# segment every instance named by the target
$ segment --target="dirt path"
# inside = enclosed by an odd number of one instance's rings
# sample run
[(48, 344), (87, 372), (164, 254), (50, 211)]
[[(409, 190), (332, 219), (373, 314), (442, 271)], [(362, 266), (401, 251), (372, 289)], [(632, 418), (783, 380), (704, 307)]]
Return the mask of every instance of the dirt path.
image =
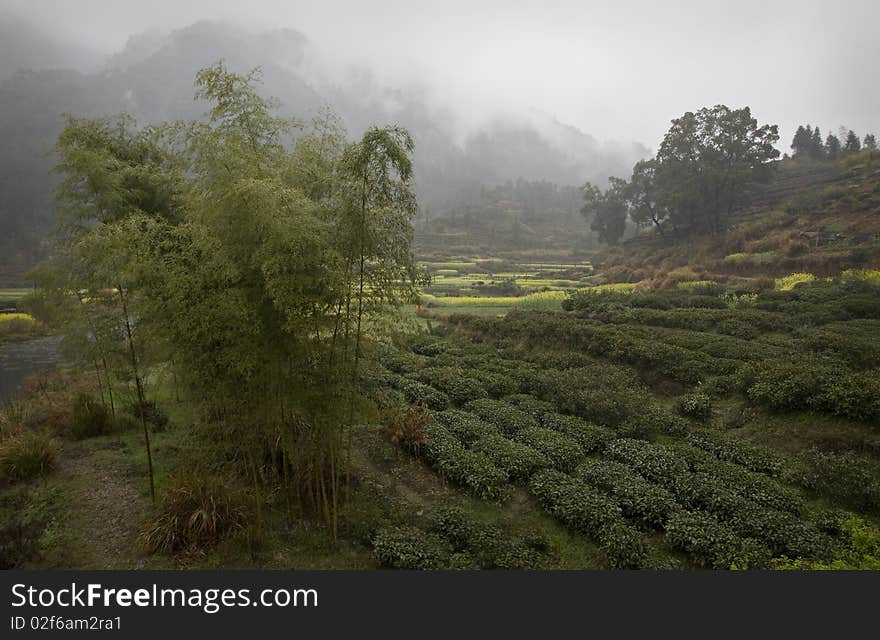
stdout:
[(110, 445), (97, 449), (86, 446), (68, 446), (60, 458), (58, 468), (59, 480), (64, 487), (68, 505), (68, 521), (63, 524), (71, 536), (70, 560), (73, 567), (85, 569), (123, 569), (142, 568), (145, 556), (138, 539), (148, 504), (135, 488), (122, 452)]

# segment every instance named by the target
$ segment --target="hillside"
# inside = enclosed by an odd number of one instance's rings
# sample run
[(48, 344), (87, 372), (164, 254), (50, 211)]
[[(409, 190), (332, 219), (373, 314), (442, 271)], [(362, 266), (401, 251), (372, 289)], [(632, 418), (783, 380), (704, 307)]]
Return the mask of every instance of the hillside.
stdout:
[[(415, 190), (423, 210), (442, 213), (480, 205), (482, 191), (519, 178), (559, 185), (579, 185), (586, 179), (604, 183), (608, 176), (622, 174), (648, 151), (641, 144), (605, 142), (545, 114), (526, 113), (512, 114), (477, 125), (463, 122), (467, 114), (456, 113), (442, 98), (419, 86), (387, 86), (368, 69), (355, 67), (331, 73), (328, 62), (305, 35), (289, 28), (257, 33), (217, 22), (200, 22), (166, 34), (149, 33), (136, 36), (96, 72), (57, 67), (66, 59), (73, 68), (76, 58), (30, 55), (24, 48), (0, 70), (0, 136), (5, 141), (0, 153), (0, 286), (23, 286), (24, 273), (47, 255), (46, 237), (57, 219), (52, 193), (58, 177), (51, 173), (56, 161), (52, 150), (67, 113), (89, 118), (127, 112), (142, 124), (202, 118), (207, 105), (193, 100), (193, 78), (197, 70), (223, 58), (232, 70), (244, 71), (261, 66), (264, 93), (278, 98), (280, 114), (304, 121), (312, 118), (328, 103), (338, 113), (352, 137), (360, 136), (370, 125), (392, 123), (407, 127), (414, 139)], [(0, 34), (6, 24), (0, 15)]]
[(837, 161), (814, 162), (785, 159), (778, 162), (773, 180), (756, 193), (749, 207), (737, 212), (727, 230), (718, 234), (687, 237), (663, 237), (650, 230), (603, 252), (594, 259), (604, 282), (641, 283), (647, 287), (670, 286), (680, 282), (711, 280), (723, 283), (761, 286), (766, 280), (803, 272), (824, 277), (849, 269), (876, 268), (880, 263), (880, 152), (864, 151)]

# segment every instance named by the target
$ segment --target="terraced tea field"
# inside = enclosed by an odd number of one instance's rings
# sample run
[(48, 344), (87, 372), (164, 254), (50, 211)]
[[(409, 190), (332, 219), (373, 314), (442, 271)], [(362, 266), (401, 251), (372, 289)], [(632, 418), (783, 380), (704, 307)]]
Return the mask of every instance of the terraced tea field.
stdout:
[(529, 309), (556, 309), (568, 293), (591, 284), (592, 265), (588, 262), (582, 261), (566, 263), (558, 262), (532, 262), (516, 263), (498, 258), (461, 258), (421, 263), (431, 276), (431, 282), (422, 296), (422, 307), (444, 314), (452, 313), (461, 308), (474, 315), (500, 315), (514, 308)]
[(401, 418), (394, 440), (453, 487), (498, 509), (496, 522), (462, 508), (436, 511), (404, 526), (387, 522), (372, 539), (377, 557), (386, 565), (400, 568), (575, 567), (541, 530), (522, 532), (509, 524), (523, 519), (551, 517), (597, 551), (585, 568), (764, 568), (869, 566), (876, 562), (877, 518), (880, 513), (880, 290), (868, 281), (811, 281), (786, 289), (747, 295), (710, 286), (651, 293), (579, 292), (565, 302), (566, 311), (516, 311), (503, 318), (454, 315), (432, 335), (411, 338), (405, 345), (385, 348), (371, 380), (378, 398)]

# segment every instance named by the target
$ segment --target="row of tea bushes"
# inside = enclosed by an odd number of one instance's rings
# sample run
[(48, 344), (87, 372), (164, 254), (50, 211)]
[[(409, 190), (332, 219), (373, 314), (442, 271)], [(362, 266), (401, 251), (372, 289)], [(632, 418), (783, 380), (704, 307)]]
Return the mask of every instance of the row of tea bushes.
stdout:
[(640, 568), (646, 565), (649, 559), (648, 549), (642, 535), (624, 519), (621, 509), (614, 501), (603, 493), (568, 475), (553, 469), (546, 469), (535, 474), (529, 484), (529, 490), (546, 510), (572, 530), (582, 533), (598, 542), (611, 568)]
[(772, 555), (770, 550), (756, 541), (742, 538), (710, 514), (681, 511), (672, 515), (666, 524), (665, 540), (671, 548), (685, 552), (699, 564), (705, 567), (716, 569), (729, 569), (734, 567), (742, 569), (763, 569), (769, 566)]
[(484, 454), (467, 449), (448, 431), (437, 423), (427, 425), (426, 434), (427, 444), (422, 446), (426, 461), (448, 480), (464, 488), (477, 497), (495, 501), (503, 501), (509, 496), (510, 488), (507, 474), (492, 463)]
[(479, 399), (466, 404), (464, 409), (478, 416), (485, 421), (495, 425), (503, 434), (512, 435), (522, 430), (538, 427), (538, 422), (534, 417), (504, 402), (490, 399)]
[(605, 459), (589, 458), (577, 468), (576, 476), (587, 483), (609, 494), (621, 508), (625, 516), (634, 520), (649, 528), (662, 529), (671, 515), (680, 509), (672, 494), (661, 487), (648, 481), (624, 464)]
[(527, 481), (533, 473), (551, 465), (550, 459), (535, 449), (525, 444), (504, 437), (499, 434), (491, 434), (481, 438), (473, 444), (472, 449), (483, 454), (499, 468), (505, 471), (512, 481)]

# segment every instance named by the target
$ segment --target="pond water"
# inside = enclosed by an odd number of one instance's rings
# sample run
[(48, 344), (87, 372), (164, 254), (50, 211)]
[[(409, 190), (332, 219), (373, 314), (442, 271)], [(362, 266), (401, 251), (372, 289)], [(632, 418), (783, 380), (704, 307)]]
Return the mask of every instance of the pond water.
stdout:
[(35, 373), (52, 368), (61, 361), (58, 349), (60, 338), (55, 336), (49, 336), (30, 340), (0, 344), (0, 405), (4, 404), (14, 397), (23, 381), (29, 376)]

